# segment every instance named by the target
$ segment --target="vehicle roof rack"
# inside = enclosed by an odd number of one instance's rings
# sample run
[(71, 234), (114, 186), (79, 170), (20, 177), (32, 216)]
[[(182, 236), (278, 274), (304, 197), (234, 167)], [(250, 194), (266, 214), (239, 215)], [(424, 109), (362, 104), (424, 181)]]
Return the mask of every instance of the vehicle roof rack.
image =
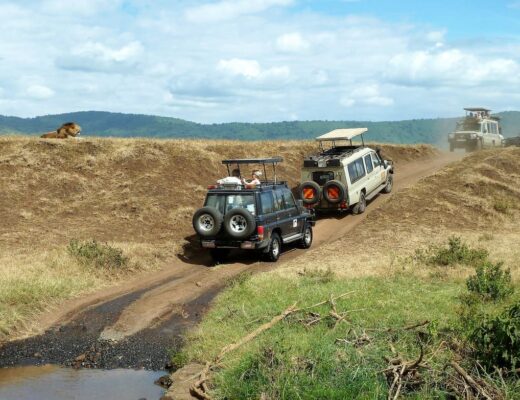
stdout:
[(352, 129), (336, 129), (332, 131), (320, 136), (315, 139), (318, 141), (328, 141), (347, 140), (351, 140), (357, 136), (362, 135), (368, 131), (368, 128), (354, 128)]
[(474, 112), (489, 112), (492, 110), (480, 107), (470, 107), (468, 108), (464, 108), (465, 111)]
[[(263, 184), (270, 182), (277, 185), (276, 166), (278, 163), (283, 162), (283, 158), (278, 156), (274, 157), (258, 158), (236, 159), (228, 159), (222, 160), (222, 164), (226, 165), (227, 169), (228, 175), (231, 176), (230, 165), (236, 165), (236, 166), (242, 179), (242, 175), (240, 171), (240, 165), (255, 164), (261, 164), (263, 167), (264, 176), (263, 174)], [(266, 164), (271, 164), (273, 171), (274, 179), (270, 181), (267, 179), (267, 175)]]
[(282, 157), (271, 157), (269, 158), (260, 158), (238, 159), (228, 159), (222, 160), (222, 164), (228, 165), (231, 164), (235, 164), (239, 165), (244, 164), (276, 164), (284, 161)]

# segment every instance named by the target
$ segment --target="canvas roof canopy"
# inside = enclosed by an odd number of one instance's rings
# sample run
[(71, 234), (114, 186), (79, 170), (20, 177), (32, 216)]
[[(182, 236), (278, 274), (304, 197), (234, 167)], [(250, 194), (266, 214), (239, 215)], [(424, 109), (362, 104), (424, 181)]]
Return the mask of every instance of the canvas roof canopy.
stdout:
[(363, 134), (369, 130), (366, 128), (354, 128), (352, 129), (337, 129), (325, 134), (320, 136), (315, 139), (318, 141), (329, 141), (346, 140), (350, 140), (355, 137)]
[(465, 111), (474, 112), (489, 112), (492, 110), (488, 109), (479, 107), (475, 107), (471, 108), (472, 107), (468, 108), (464, 108)]

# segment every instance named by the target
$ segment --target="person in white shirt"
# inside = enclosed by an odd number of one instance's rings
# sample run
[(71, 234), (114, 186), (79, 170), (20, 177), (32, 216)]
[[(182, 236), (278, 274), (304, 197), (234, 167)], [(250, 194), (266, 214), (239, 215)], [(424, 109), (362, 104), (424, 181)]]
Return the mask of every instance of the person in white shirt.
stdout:
[(260, 179), (259, 179), (262, 174), (261, 171), (257, 170), (253, 170), (252, 173), (252, 178), (249, 182), (245, 179), (243, 179), (243, 183), (245, 184), (252, 185), (260, 185)]
[(241, 185), (242, 183), (241, 179), (240, 178), (240, 170), (238, 169), (233, 169), (231, 174), (232, 175), (227, 177), (217, 180), (217, 183), (221, 185), (224, 184), (234, 184)]

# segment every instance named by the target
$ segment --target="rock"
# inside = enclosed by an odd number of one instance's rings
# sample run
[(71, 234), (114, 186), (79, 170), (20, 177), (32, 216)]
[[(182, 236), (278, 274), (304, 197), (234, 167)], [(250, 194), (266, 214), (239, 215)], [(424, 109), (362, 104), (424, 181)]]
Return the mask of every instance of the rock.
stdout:
[(171, 375), (165, 375), (163, 376), (162, 376), (154, 382), (155, 384), (167, 389), (172, 385), (172, 380), (170, 376)]
[(197, 285), (195, 286), (202, 287), (202, 283), (199, 281), (197, 281), (196, 284)]
[(36, 358), (41, 358), (42, 356), (43, 355), (39, 352), (35, 352), (33, 356)]
[(86, 358), (86, 354), (82, 354), (78, 356), (75, 359), (76, 362), (83, 362)]

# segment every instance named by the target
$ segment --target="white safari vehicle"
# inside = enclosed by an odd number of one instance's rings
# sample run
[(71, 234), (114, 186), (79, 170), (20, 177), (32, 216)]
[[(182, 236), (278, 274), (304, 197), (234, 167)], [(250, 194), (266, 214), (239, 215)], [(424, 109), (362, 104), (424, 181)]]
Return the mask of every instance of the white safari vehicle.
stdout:
[[(306, 207), (318, 211), (345, 211), (351, 209), (353, 213), (359, 214), (364, 212), (366, 208), (366, 202), (381, 192), (390, 193), (393, 186), (393, 163), (382, 158), (379, 149), (375, 150), (365, 146), (363, 134), (367, 132), (368, 128), (357, 128), (355, 129), (340, 129), (334, 130), (317, 138), (320, 148), (320, 153), (305, 157), (301, 175), (302, 182), (299, 188), (299, 195)], [(361, 140), (360, 144), (355, 145), (351, 140), (358, 136)]]
[(464, 148), (466, 152), (479, 150), (485, 148), (502, 147), (504, 139), (499, 122), (499, 118), (491, 115), (491, 110), (483, 108), (465, 108), (466, 114), (465, 118), (457, 123), (456, 131), (449, 133), (448, 137), (449, 145), (452, 152), (457, 148)]

